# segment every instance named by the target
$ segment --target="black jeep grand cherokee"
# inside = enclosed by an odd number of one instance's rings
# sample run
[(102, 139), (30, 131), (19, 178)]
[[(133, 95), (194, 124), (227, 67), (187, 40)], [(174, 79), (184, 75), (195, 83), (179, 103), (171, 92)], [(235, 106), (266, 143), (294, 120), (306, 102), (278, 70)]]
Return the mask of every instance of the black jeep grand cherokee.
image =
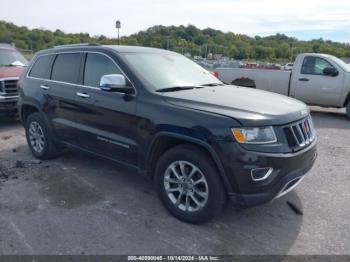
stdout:
[(25, 128), (29, 146), (34, 156), (40, 159), (48, 159), (56, 156), (62, 147), (75, 148), (129, 167), (152, 178), (163, 204), (173, 215), (182, 220), (194, 223), (202, 222), (220, 213), (229, 198), (238, 206), (251, 206), (267, 202), (292, 190), (312, 167), (316, 156), (316, 135), (308, 109), (305, 104), (287, 97), (267, 92), (224, 84), (207, 71), (183, 56), (173, 52), (151, 48), (120, 46), (103, 46), (82, 44), (54, 48), (37, 53), (27, 71), (20, 80), (20, 115)]

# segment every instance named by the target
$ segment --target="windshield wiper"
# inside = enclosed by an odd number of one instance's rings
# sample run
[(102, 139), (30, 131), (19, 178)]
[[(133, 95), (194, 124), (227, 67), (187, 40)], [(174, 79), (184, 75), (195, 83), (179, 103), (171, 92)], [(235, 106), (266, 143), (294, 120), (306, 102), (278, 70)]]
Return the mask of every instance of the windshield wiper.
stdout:
[(159, 89), (158, 88), (157, 92), (172, 92), (186, 90), (193, 89), (197, 89), (207, 87), (222, 86), (225, 84), (219, 83), (210, 83), (206, 84), (193, 86), (178, 86), (165, 88)]
[(16, 67), (20, 66), (23, 67), (26, 65), (24, 64), (23, 63), (19, 61), (14, 61), (16, 62), (13, 62), (9, 64), (1, 64), (0, 67)]
[(5, 65), (0, 65), (0, 67), (17, 67), (17, 65), (11, 64), (3, 64)]
[(190, 86), (174, 86), (176, 87), (172, 87), (164, 88), (156, 90), (156, 92), (172, 92), (184, 90), (194, 89), (196, 87)]
[(225, 84), (221, 83), (209, 83), (207, 84), (203, 84), (199, 86), (213, 87), (218, 86), (222, 86)]

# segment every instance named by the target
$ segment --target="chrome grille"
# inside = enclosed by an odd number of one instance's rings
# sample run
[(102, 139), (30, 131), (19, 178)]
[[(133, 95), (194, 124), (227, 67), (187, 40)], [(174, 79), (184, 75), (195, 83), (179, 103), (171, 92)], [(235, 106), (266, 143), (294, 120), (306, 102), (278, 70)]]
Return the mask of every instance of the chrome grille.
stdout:
[(3, 92), (7, 94), (16, 95), (18, 92), (17, 85), (17, 81), (19, 80), (4, 80), (2, 85), (3, 89)]
[(305, 147), (306, 147), (314, 141), (316, 137), (316, 133), (313, 124), (311, 117), (310, 116), (300, 121), (296, 122), (284, 127), (284, 130), (289, 146), (293, 148), (294, 151), (299, 150)]

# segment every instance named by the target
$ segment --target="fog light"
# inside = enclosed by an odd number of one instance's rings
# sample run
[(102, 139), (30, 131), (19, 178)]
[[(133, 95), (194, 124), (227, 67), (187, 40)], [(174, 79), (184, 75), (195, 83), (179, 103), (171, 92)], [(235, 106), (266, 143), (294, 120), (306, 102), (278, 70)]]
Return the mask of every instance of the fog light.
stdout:
[(265, 180), (272, 174), (273, 170), (273, 168), (271, 167), (268, 167), (264, 168), (260, 168), (252, 169), (251, 172), (251, 177), (253, 181), (261, 181)]

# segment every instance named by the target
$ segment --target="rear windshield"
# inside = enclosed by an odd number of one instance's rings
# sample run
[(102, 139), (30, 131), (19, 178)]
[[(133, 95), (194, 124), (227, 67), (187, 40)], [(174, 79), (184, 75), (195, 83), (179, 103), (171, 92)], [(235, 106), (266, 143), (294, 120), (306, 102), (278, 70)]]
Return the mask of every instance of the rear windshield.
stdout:
[(18, 51), (14, 50), (0, 49), (0, 66), (4, 67), (7, 66), (26, 66), (28, 62), (27, 61)]

